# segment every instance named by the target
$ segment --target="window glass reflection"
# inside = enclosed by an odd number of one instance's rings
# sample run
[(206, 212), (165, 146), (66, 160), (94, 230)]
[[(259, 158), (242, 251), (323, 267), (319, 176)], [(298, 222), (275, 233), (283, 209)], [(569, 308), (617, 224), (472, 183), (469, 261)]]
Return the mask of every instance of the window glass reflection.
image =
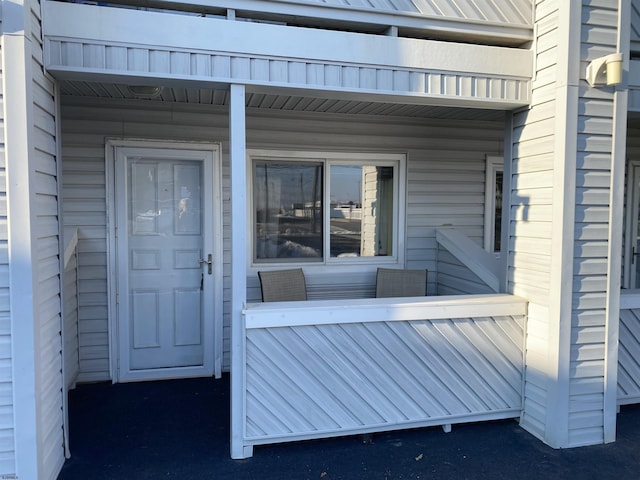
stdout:
[(254, 167), (254, 186), (255, 256), (256, 260), (276, 259), (280, 261), (291, 259), (298, 261), (321, 261), (323, 248), (322, 207), (322, 185), (323, 171), (322, 164), (316, 163), (277, 162), (257, 161)]
[(393, 236), (393, 167), (360, 165), (331, 165), (330, 170), (330, 257), (354, 257), (385, 256), (393, 254), (392, 240)]

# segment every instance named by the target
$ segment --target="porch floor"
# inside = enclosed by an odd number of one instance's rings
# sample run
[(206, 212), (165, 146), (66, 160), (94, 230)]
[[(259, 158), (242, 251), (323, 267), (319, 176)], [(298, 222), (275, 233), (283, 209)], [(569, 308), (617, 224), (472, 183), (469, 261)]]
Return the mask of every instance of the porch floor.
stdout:
[(173, 478), (177, 479), (290, 480), (317, 479), (331, 480), (460, 479), (540, 479), (545, 478), (578, 479), (637, 479), (640, 466), (640, 406), (623, 406), (618, 418), (618, 440), (612, 444), (564, 450), (551, 449), (519, 427), (515, 421), (501, 421), (453, 426), (452, 432), (447, 434), (440, 427), (375, 434), (367, 441), (361, 436), (254, 447), (254, 457), (244, 460), (231, 460), (229, 453), (229, 375), (219, 380), (193, 379), (111, 385), (104, 383), (78, 386), (70, 395), (71, 459), (66, 462), (58, 480), (143, 479)]

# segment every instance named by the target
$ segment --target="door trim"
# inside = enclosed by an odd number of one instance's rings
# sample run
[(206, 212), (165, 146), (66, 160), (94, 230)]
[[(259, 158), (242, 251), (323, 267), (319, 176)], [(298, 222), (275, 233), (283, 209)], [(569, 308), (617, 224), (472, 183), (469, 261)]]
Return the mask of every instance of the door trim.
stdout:
[(632, 266), (634, 259), (632, 255), (632, 248), (635, 243), (634, 238), (634, 227), (638, 221), (638, 217), (640, 210), (640, 187), (636, 189), (635, 180), (636, 175), (640, 175), (640, 161), (634, 160), (630, 160), (627, 165), (626, 191), (625, 200), (625, 227), (623, 257), (623, 275), (622, 286), (627, 289), (632, 288), (638, 288), (632, 279)]
[(107, 277), (109, 332), (109, 354), (110, 376), (113, 383), (132, 381), (149, 380), (149, 371), (129, 372), (121, 371), (119, 354), (120, 350), (119, 344), (120, 338), (117, 298), (118, 286), (117, 226), (116, 207), (116, 149), (121, 148), (192, 150), (208, 152), (212, 154), (212, 172), (207, 176), (212, 188), (205, 200), (211, 208), (210, 225), (205, 224), (205, 228), (210, 228), (211, 250), (214, 260), (212, 273), (213, 307), (210, 329), (213, 335), (212, 351), (205, 353), (204, 366), (199, 370), (186, 366), (183, 372), (190, 372), (184, 375), (176, 375), (182, 368), (153, 369), (153, 379), (183, 378), (190, 376), (208, 376), (213, 375), (218, 379), (222, 373), (223, 347), (223, 223), (221, 145), (216, 143), (202, 143), (140, 139), (107, 138), (105, 144), (105, 159), (107, 216), (107, 263), (109, 270)]

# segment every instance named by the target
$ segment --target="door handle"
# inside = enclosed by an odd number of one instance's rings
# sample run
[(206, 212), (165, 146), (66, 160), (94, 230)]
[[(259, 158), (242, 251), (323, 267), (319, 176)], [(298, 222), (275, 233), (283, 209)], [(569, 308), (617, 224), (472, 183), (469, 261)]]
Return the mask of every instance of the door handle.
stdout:
[(212, 258), (212, 254), (208, 254), (207, 258), (206, 260), (202, 258), (199, 259), (199, 263), (201, 266), (204, 262), (205, 263), (208, 265), (208, 274), (211, 275), (212, 273), (212, 265), (213, 263)]

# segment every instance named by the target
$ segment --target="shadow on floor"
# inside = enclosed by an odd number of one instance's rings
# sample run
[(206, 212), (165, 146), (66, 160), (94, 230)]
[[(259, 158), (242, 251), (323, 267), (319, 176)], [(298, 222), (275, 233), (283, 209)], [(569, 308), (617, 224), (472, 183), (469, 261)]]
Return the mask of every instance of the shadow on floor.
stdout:
[(227, 375), (221, 379), (194, 379), (124, 384), (103, 384), (81, 385), (70, 393), (71, 459), (66, 462), (58, 480), (142, 479), (291, 480), (320, 479), (324, 480), (469, 479), (598, 479), (640, 479), (640, 406), (623, 407), (618, 417), (618, 441), (611, 444), (563, 450), (551, 449), (520, 428), (515, 421), (501, 421), (453, 426), (453, 432), (446, 434), (440, 427), (375, 434), (367, 441), (361, 436), (255, 447), (252, 459), (231, 460), (229, 452), (229, 380)]

